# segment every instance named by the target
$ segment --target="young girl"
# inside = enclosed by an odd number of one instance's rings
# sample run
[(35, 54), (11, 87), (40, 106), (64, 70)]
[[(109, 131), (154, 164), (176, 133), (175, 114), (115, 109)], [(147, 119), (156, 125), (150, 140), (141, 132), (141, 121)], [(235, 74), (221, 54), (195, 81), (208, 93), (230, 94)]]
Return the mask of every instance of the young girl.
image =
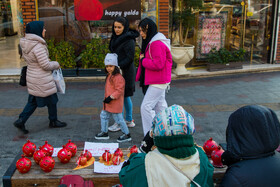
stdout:
[(118, 67), (118, 58), (117, 54), (113, 53), (108, 53), (105, 58), (104, 63), (105, 61), (105, 71), (107, 74), (105, 86), (105, 93), (103, 103), (103, 109), (100, 115), (101, 121), (101, 132), (95, 135), (95, 139), (109, 139), (108, 132), (108, 121), (112, 115), (116, 123), (120, 125), (121, 130), (124, 134), (120, 136), (116, 141), (121, 142), (131, 141), (131, 137), (127, 126), (122, 114), (123, 107), (124, 101), (124, 95), (125, 81), (120, 73), (120, 69)]

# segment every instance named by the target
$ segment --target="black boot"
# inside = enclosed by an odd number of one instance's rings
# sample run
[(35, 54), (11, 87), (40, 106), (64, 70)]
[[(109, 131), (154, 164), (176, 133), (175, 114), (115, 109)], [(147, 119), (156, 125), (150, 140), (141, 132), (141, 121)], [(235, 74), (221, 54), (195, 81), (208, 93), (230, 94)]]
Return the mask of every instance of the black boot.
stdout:
[(28, 134), (29, 132), (25, 127), (25, 125), (21, 118), (20, 118), (14, 122), (14, 126), (24, 133), (24, 134)]
[(67, 126), (67, 123), (59, 121), (60, 120), (55, 120), (57, 121), (50, 121), (49, 126), (51, 128), (59, 128)]

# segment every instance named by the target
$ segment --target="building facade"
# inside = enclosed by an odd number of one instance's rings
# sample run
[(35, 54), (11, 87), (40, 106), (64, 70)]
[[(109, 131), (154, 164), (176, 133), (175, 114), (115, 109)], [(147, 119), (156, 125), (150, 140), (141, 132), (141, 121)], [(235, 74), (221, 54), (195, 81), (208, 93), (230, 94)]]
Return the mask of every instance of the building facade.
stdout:
[[(230, 50), (235, 50), (241, 48), (247, 49), (246, 62), (251, 64), (270, 63), (280, 63), (280, 51), (279, 6), (278, 0), (205, 0), (203, 9), (193, 11), (195, 18), (195, 25), (189, 30), (185, 41), (195, 46), (195, 59), (187, 66), (196, 66), (205, 65), (205, 60), (210, 49), (214, 47), (219, 48), (225, 47)], [(77, 20), (77, 10), (78, 3), (84, 0), (9, 0), (1, 2), (0, 49), (5, 49), (6, 44), (5, 41), (9, 42), (10, 38), (14, 39), (13, 43), (18, 43), (18, 39), (24, 35), (24, 29), (27, 23), (31, 21), (40, 20), (44, 21), (47, 32), (47, 39), (54, 38), (58, 42), (63, 40), (72, 42), (78, 49), (83, 40), (89, 40), (94, 37), (110, 38), (112, 19), (98, 21)], [(106, 13), (110, 14), (110, 10), (119, 9), (121, 7), (135, 7), (138, 1), (141, 13), (141, 17), (129, 17), (130, 23), (136, 27), (140, 20), (145, 17), (149, 17), (157, 23), (160, 32), (171, 39), (173, 46), (179, 42), (179, 26), (175, 24), (176, 20), (173, 13), (178, 9), (180, 0), (118, 0), (114, 1), (100, 0)], [(131, 11), (122, 12), (128, 15), (135, 14), (135, 9), (131, 8)], [(21, 66), (20, 61), (16, 58), (17, 63), (16, 68)], [(4, 60), (0, 61), (0, 69), (6, 67), (1, 65)], [(6, 59), (12, 61), (16, 59)], [(134, 5), (130, 3), (128, 2), (134, 2)]]

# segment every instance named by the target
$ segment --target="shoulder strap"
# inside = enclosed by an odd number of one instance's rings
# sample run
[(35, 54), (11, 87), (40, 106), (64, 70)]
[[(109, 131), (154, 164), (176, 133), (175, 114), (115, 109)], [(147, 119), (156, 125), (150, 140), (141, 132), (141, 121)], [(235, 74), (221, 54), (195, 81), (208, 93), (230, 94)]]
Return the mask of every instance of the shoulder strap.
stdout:
[(198, 183), (193, 180), (187, 175), (183, 172), (169, 160), (162, 154), (157, 150), (157, 149), (153, 151), (158, 154), (163, 158), (165, 159), (170, 163), (171, 163), (176, 170), (181, 173), (185, 176), (194, 184), (198, 187), (201, 187)]

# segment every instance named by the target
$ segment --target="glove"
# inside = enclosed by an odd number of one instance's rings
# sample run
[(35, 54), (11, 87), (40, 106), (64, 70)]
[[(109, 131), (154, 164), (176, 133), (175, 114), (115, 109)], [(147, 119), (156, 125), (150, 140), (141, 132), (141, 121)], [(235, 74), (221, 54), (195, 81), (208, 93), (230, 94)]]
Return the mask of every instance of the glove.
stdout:
[(102, 101), (105, 103), (110, 103), (113, 99), (109, 96)]

